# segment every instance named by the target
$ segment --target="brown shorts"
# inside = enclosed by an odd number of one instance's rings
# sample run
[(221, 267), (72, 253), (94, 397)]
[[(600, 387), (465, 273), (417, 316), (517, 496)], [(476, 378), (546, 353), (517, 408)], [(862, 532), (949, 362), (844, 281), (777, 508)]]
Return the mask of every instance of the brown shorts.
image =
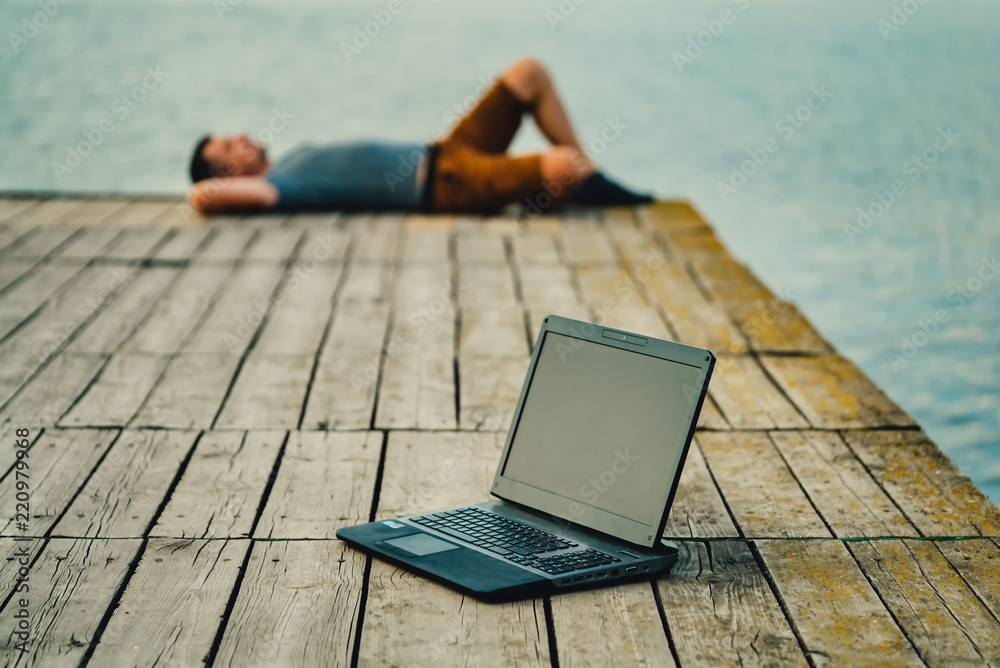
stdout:
[(522, 116), (530, 107), (517, 99), (503, 83), (497, 80), (474, 108), (463, 118), (446, 138), (434, 144), (435, 152), (433, 171), (430, 177), (427, 210), (437, 212), (493, 212), (512, 202), (531, 201), (546, 191), (542, 180), (540, 154), (512, 157), (505, 153), (520, 124)]

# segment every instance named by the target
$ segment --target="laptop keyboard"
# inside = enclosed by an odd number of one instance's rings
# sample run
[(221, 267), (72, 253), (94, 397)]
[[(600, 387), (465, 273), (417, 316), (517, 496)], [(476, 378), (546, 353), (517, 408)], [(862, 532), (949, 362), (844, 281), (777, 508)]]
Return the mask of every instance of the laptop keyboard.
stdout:
[[(619, 562), (619, 559), (593, 549), (579, 550), (570, 550), (578, 544), (524, 523), (475, 507), (469, 507), (410, 518), (412, 522), (486, 549), (521, 565), (537, 568), (551, 574), (559, 574)], [(535, 555), (558, 550), (569, 550), (554, 556), (540, 557)]]

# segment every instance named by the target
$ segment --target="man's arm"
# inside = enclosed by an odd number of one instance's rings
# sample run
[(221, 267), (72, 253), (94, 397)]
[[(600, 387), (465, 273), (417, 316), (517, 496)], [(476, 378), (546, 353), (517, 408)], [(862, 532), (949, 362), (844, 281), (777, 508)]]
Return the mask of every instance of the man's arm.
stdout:
[(271, 208), (278, 202), (279, 192), (273, 184), (260, 177), (226, 177), (208, 179), (195, 183), (188, 196), (189, 203), (200, 212), (212, 214), (234, 209)]

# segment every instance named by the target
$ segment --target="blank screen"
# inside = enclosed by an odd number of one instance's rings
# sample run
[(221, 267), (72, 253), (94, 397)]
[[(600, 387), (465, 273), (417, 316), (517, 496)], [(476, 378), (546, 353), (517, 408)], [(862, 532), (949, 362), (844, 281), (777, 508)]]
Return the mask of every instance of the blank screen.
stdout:
[(660, 518), (690, 426), (690, 415), (700, 395), (702, 371), (696, 367), (550, 332), (545, 337), (502, 475), (564, 498), (569, 502), (593, 507), (652, 527)]

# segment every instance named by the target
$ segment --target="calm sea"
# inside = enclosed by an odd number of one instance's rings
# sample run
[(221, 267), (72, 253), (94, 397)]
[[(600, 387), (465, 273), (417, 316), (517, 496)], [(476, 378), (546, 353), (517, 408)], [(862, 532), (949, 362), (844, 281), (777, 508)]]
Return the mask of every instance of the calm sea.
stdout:
[[(917, 420), (994, 501), (1000, 499), (1000, 287), (996, 258), (1000, 251), (1000, 4), (986, 0), (914, 0), (619, 2), (608, 0), (505, 0), (502, 4), (447, 1), (180, 0), (114, 1), (5, 0), (0, 6), (0, 189), (182, 193), (189, 147), (204, 131), (271, 130), (272, 155), (305, 140), (432, 138), (511, 60), (529, 53), (549, 64), (585, 144), (598, 137), (609, 119), (624, 129), (611, 143), (596, 146), (599, 161), (613, 176), (662, 196), (690, 198), (718, 229), (726, 244), (780, 295), (795, 301), (830, 341), (854, 360)], [(544, 141), (532, 127), (515, 142), (517, 151), (541, 148)], [(65, 149), (90, 137), (96, 147), (78, 162)]]

